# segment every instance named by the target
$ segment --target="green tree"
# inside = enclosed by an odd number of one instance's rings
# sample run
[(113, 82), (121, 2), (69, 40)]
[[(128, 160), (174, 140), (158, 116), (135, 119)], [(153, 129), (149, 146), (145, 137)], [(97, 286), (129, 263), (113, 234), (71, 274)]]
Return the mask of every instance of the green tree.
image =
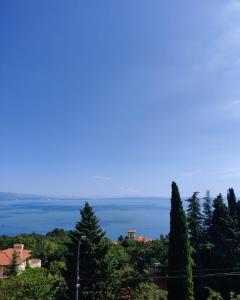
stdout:
[(212, 250), (212, 254), (210, 264), (215, 267), (230, 267), (235, 265), (237, 256), (236, 250), (237, 242), (237, 234), (235, 230), (234, 222), (230, 214), (228, 207), (224, 204), (223, 199), (220, 193), (214, 200), (213, 207), (214, 207), (212, 219), (212, 223), (209, 228), (209, 234), (211, 242), (214, 246)]
[(229, 294), (230, 300), (240, 300), (240, 295), (236, 295), (236, 293), (232, 292), (230, 292), (230, 296)]
[(50, 275), (46, 269), (42, 268), (38, 269), (29, 269), (23, 272), (17, 277), (12, 277), (6, 280), (0, 280), (0, 299), (9, 300), (20, 300), (18, 299), (27, 300), (51, 300), (56, 299), (55, 296), (60, 288), (62, 283), (59, 277)]
[(190, 245), (188, 237), (188, 233), (187, 220), (182, 206), (182, 202), (180, 196), (178, 188), (174, 181), (172, 184), (171, 208), (170, 217), (170, 228), (169, 241), (168, 264), (168, 268), (169, 276), (173, 276), (168, 280), (168, 300), (194, 300), (193, 290), (192, 269), (192, 263), (190, 253)]
[(221, 294), (209, 288), (206, 288), (206, 292), (207, 296), (206, 300), (223, 300), (223, 297), (222, 299)]
[(11, 262), (10, 274), (14, 276), (16, 276), (18, 272), (18, 265), (17, 261), (18, 263), (19, 254), (15, 251), (13, 251)]
[(203, 224), (202, 226), (203, 221), (203, 217), (201, 213), (201, 208), (200, 201), (198, 197), (198, 192), (194, 192), (192, 196), (192, 197), (187, 200), (189, 204), (187, 210), (187, 218), (190, 237), (190, 241), (192, 248), (193, 246), (192, 256), (194, 260), (194, 266), (198, 267), (201, 266), (202, 260), (202, 250), (204, 246), (203, 237), (204, 233)]
[(143, 275), (147, 275), (149, 272), (149, 268), (151, 265), (151, 259), (152, 261), (151, 253), (150, 244), (133, 240), (132, 239), (128, 239), (124, 244), (125, 244), (125, 250), (129, 256), (131, 265), (132, 265), (137, 273)]
[[(154, 240), (149, 244), (150, 252), (149, 254), (151, 258), (151, 263), (152, 267), (155, 266), (155, 262), (159, 264), (159, 271), (164, 274), (166, 273), (168, 264), (168, 248), (169, 240), (168, 236), (164, 236), (162, 235), (161, 234), (160, 239)], [(154, 267), (154, 271), (156, 271), (155, 268), (156, 267)]]
[[(209, 233), (209, 229), (212, 224), (213, 208), (213, 202), (212, 200), (209, 189), (206, 193), (205, 197), (203, 199), (203, 230), (204, 230), (201, 245), (200, 255), (201, 259), (202, 260), (198, 261), (197, 260), (196, 269), (208, 269), (212, 258), (212, 250), (214, 247)], [(196, 278), (194, 282), (196, 299), (206, 299), (207, 296), (204, 297), (206, 298), (202, 298), (198, 295), (202, 295), (204, 288), (204, 287), (208, 286), (208, 280), (203, 278)]]
[(203, 229), (202, 226), (202, 217), (201, 210), (200, 201), (198, 197), (198, 192), (194, 192), (192, 196), (192, 197), (187, 200), (189, 203), (187, 211), (188, 229), (189, 227), (190, 239), (191, 243), (195, 250), (198, 250), (202, 240)]
[(139, 285), (134, 292), (133, 295), (132, 299), (135, 300), (167, 300), (167, 292), (164, 291), (159, 289), (154, 283), (140, 283)]
[(237, 210), (237, 202), (236, 197), (234, 191), (233, 187), (232, 189), (231, 187), (228, 191), (227, 196), (229, 212), (230, 212), (230, 216), (233, 218), (235, 218)]
[(240, 202), (238, 199), (236, 207), (236, 216), (238, 229), (240, 229)]
[(81, 299), (87, 300), (98, 299), (108, 299), (108, 295), (110, 280), (109, 268), (107, 261), (107, 255), (109, 248), (109, 243), (106, 239), (104, 233), (99, 225), (99, 221), (96, 216), (91, 206), (86, 201), (84, 208), (80, 211), (81, 219), (76, 225), (75, 230), (71, 234), (71, 241), (69, 248), (70, 255), (68, 261), (67, 270), (68, 268), (67, 277), (70, 297), (74, 298), (75, 294), (76, 278), (76, 272), (78, 243), (81, 239), (79, 270), (80, 268), (80, 279), (81, 285), (79, 293)]
[(131, 292), (136, 286), (139, 282), (135, 282), (133, 279), (138, 275), (130, 262), (130, 257), (124, 247), (119, 244), (115, 245), (111, 243), (107, 256), (107, 260), (108, 264), (109, 272), (111, 275), (111, 283), (109, 287), (108, 297), (110, 298), (117, 299), (125, 290), (127, 286), (129, 292)]
[(211, 223), (212, 215), (212, 198), (210, 196), (210, 192), (209, 189), (206, 193), (206, 196), (202, 199), (204, 199), (203, 204), (203, 225), (206, 233)]

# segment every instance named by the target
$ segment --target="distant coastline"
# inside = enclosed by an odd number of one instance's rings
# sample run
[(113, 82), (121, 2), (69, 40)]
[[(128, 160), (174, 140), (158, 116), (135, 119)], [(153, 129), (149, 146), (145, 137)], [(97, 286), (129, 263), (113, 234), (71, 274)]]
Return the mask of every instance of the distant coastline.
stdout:
[(71, 196), (45, 195), (37, 194), (21, 193), (1, 192), (0, 193), (0, 199), (9, 200), (23, 199), (24, 200), (49, 200), (47, 199), (54, 200), (82, 200), (86, 201), (97, 200), (114, 200), (129, 199), (133, 200), (146, 199), (154, 199), (165, 200), (169, 199), (169, 197), (155, 196), (109, 196), (103, 197), (105, 196), (93, 197), (85, 197)]
[(0, 193), (0, 235), (15, 235), (23, 233), (30, 233), (34, 232), (44, 234), (56, 228), (62, 228), (66, 230), (72, 230), (80, 217), (79, 212), (87, 200), (93, 206), (104, 230), (111, 239), (116, 239), (130, 228), (134, 228), (142, 234), (152, 238), (156, 238), (163, 234), (168, 233), (169, 224), (170, 201), (168, 198), (146, 197), (97, 198), (93, 199), (81, 198), (83, 199), (71, 198), (50, 198), (42, 196), (8, 193)]

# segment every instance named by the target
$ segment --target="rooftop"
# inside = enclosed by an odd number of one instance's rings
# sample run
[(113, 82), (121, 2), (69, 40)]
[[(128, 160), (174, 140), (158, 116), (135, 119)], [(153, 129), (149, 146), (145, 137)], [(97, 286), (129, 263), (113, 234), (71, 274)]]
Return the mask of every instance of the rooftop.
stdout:
[(30, 250), (24, 250), (23, 247), (19, 247), (19, 245), (15, 245), (17, 246), (13, 248), (9, 248), (4, 250), (0, 250), (0, 266), (8, 266), (12, 264), (13, 254), (16, 253), (18, 254), (17, 263), (18, 264), (25, 260), (32, 255)]

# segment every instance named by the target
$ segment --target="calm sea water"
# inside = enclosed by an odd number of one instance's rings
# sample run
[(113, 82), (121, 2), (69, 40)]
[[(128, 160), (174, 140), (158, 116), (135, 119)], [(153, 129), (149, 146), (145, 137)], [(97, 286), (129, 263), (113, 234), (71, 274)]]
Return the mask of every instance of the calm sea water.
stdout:
[[(170, 203), (169, 199), (161, 198), (120, 198), (116, 199), (101, 199), (87, 200), (93, 206), (97, 216), (100, 220), (100, 224), (106, 232), (107, 236), (113, 239), (117, 239), (121, 234), (125, 236), (128, 229), (136, 229), (139, 236), (144, 235), (154, 238), (158, 238), (160, 234), (164, 234), (168, 233), (169, 227), (169, 219)], [(8, 200), (0, 199), (0, 235), (4, 234), (9, 235), (14, 235), (22, 233), (30, 233), (34, 232), (43, 234), (55, 228), (73, 229), (76, 223), (80, 218), (79, 210), (83, 207), (85, 201), (81, 199), (77, 200), (68, 199), (52, 199), (30, 200), (17, 199)]]

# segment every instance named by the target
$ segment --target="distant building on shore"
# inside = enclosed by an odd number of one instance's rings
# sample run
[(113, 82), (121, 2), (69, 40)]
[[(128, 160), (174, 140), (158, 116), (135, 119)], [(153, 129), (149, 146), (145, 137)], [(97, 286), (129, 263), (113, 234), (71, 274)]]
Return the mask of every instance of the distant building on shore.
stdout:
[(129, 239), (141, 242), (151, 242), (152, 240), (151, 238), (144, 236), (136, 236), (136, 230), (130, 230), (132, 229), (128, 230), (128, 237)]
[[(127, 236), (126, 235), (125, 239), (128, 238), (127, 239), (136, 241), (141, 242), (147, 243), (152, 241), (152, 239), (148, 237), (144, 236), (136, 236), (136, 232), (138, 231), (131, 229), (130, 228), (127, 232)], [(113, 240), (111, 241), (115, 244), (119, 244), (118, 243), (124, 240), (123, 236), (121, 235), (118, 240)]]

